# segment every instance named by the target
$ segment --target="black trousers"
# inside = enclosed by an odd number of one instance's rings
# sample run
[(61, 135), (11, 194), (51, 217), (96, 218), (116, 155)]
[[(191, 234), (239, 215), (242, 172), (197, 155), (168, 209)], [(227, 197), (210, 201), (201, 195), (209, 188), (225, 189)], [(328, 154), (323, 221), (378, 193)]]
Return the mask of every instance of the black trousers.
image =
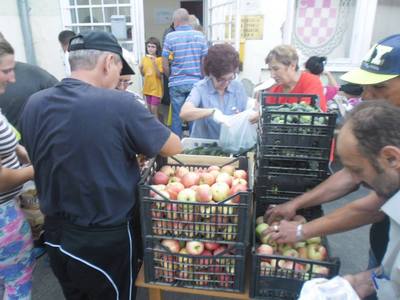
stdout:
[(132, 225), (129, 223), (117, 226), (105, 227), (86, 227), (75, 225), (59, 219), (46, 217), (45, 224), (45, 242), (52, 270), (59, 281), (65, 296), (67, 300), (112, 299), (120, 300), (135, 299), (136, 293), (135, 282), (137, 263), (136, 252)]

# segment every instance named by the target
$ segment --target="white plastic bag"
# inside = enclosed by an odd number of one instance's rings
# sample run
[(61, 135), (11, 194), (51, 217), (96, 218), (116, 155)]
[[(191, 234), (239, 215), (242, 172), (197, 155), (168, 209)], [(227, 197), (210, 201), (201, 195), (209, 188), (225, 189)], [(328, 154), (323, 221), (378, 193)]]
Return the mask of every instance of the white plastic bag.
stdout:
[(220, 133), (219, 142), (220, 146), (226, 151), (233, 153), (239, 153), (247, 150), (253, 147), (257, 140), (257, 124), (252, 124), (249, 122), (249, 118), (256, 113), (253, 109), (249, 109), (234, 115), (228, 116), (227, 125), (222, 124)]
[(330, 280), (323, 278), (318, 278), (307, 281), (304, 284), (300, 296), (298, 300), (360, 300), (360, 299), (352, 287), (349, 282), (342, 277), (337, 276)]

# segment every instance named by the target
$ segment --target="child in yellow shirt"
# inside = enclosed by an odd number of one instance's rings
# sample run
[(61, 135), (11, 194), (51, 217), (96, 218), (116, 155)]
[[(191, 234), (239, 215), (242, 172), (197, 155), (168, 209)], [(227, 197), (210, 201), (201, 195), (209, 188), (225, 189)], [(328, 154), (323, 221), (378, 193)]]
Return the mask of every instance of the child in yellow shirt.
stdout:
[(146, 42), (146, 55), (142, 59), (139, 67), (144, 80), (143, 90), (143, 94), (146, 100), (150, 112), (157, 116), (158, 116), (158, 108), (161, 102), (161, 98), (163, 93), (162, 84), (162, 75), (163, 71), (162, 66), (161, 48), (160, 41), (154, 37), (150, 37)]

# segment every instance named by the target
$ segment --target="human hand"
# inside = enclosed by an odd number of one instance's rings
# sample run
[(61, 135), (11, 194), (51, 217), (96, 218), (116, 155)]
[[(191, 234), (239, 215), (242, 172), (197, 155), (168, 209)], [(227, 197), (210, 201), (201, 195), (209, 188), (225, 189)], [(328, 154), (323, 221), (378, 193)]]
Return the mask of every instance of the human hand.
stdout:
[(282, 204), (274, 206), (270, 205), (266, 211), (264, 217), (265, 220), (267, 220), (267, 223), (270, 224), (278, 219), (283, 218), (287, 220), (289, 220), (293, 218), (296, 214), (296, 209), (294, 206), (291, 201)]
[(228, 120), (227, 116), (222, 113), (219, 109), (214, 109), (212, 116), (212, 117), (215, 122), (219, 124), (223, 124), (229, 127), (230, 125), (228, 121)]
[(283, 220), (281, 221), (280, 221), (279, 225), (275, 225), (268, 227), (267, 232), (267, 234), (271, 233), (270, 238), (270, 239), (278, 243), (295, 243), (298, 241), (296, 237), (296, 232), (297, 226), (301, 223), (290, 221)]
[(16, 147), (16, 153), (19, 160), (21, 164), (29, 164), (31, 163), (30, 159), (26, 150), (22, 145), (18, 144)]
[(256, 111), (250, 115), (249, 120), (250, 123), (253, 124), (257, 123), (260, 117), (260, 116), (259, 112)]

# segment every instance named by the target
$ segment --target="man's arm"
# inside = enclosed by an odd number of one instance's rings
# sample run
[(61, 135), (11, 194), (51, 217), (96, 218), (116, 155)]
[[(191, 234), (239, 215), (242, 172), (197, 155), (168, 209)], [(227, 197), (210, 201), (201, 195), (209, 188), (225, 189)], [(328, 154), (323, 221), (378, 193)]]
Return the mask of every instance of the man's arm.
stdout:
[(168, 77), (170, 76), (169, 62), (168, 57), (162, 57), (163, 74)]
[(212, 116), (214, 109), (212, 108), (201, 108), (195, 107), (195, 106), (192, 102), (188, 101), (186, 101), (182, 107), (181, 109), (180, 116), (183, 120), (188, 121), (193, 121), (199, 119), (201, 119), (207, 117)]
[[(375, 192), (371, 192), (367, 196), (354, 201), (338, 209), (327, 215), (307, 223), (303, 225), (303, 240), (305, 240), (317, 236), (322, 236), (335, 233), (347, 231), (364, 225), (380, 221), (384, 218), (384, 214), (379, 210), (385, 201), (383, 199), (377, 196)], [(297, 241), (296, 234), (298, 223), (295, 222), (281, 221), (279, 227), (279, 231), (272, 233), (271, 238), (276, 240), (280, 243), (293, 243)]]
[(274, 207), (267, 210), (266, 217), (270, 224), (275, 218), (280, 217), (287, 219), (293, 218), (297, 210), (315, 206), (335, 200), (357, 189), (359, 184), (346, 169), (342, 169), (331, 176), (312, 190), (305, 193), (283, 204)]
[(160, 155), (165, 157), (170, 156), (181, 153), (183, 149), (181, 142), (178, 136), (175, 134), (171, 132), (169, 137), (165, 143), (164, 144), (160, 151)]

